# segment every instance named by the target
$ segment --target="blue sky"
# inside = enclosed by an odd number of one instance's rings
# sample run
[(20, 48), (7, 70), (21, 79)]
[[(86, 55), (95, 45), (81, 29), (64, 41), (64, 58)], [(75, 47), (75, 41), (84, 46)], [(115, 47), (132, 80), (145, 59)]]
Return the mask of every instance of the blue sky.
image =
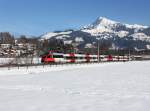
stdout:
[(150, 0), (0, 0), (0, 31), (7, 31), (20, 34), (35, 35), (37, 36), (50, 31), (61, 30), (72, 28), (76, 29), (80, 27), (91, 23), (94, 22), (97, 17), (101, 16), (110, 18), (110, 19), (125, 23), (133, 24), (135, 23), (150, 26)]

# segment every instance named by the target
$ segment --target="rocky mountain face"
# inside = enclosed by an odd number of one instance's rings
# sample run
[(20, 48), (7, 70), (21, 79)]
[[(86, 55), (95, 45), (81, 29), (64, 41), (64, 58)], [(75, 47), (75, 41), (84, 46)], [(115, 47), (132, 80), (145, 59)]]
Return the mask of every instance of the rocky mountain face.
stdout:
[(113, 49), (120, 49), (124, 48), (137, 49), (149, 49), (150, 47), (150, 27), (148, 26), (136, 25), (138, 24), (131, 25), (113, 21), (104, 17), (99, 17), (96, 21), (89, 25), (85, 26), (82, 28), (78, 30), (70, 30), (53, 32), (47, 33), (41, 36), (41, 40), (47, 39), (50, 40), (54, 39), (61, 40), (65, 43), (63, 44), (73, 44), (77, 47), (82, 48), (87, 48), (96, 47), (96, 46), (98, 42), (102, 45), (102, 44), (106, 46), (106, 45)]

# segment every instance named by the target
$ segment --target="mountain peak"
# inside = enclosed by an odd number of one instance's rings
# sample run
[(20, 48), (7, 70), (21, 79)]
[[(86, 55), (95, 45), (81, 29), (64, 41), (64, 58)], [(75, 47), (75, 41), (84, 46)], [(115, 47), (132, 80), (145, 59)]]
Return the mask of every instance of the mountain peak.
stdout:
[(114, 21), (105, 17), (98, 17), (95, 22), (94, 22), (91, 24), (87, 26), (83, 27), (83, 29), (91, 29), (89, 30), (94, 29), (101, 31), (101, 32), (105, 31), (108, 32), (106, 31), (113, 32), (111, 31), (121, 26), (128, 28), (137, 30), (142, 29), (148, 28), (148, 26), (139, 25), (137, 24), (131, 25), (127, 24)]
[(98, 17), (96, 21), (97, 22), (101, 23), (102, 24), (115, 24), (119, 22), (117, 22), (112, 20), (105, 17)]
[(92, 24), (96, 26), (97, 25), (101, 25), (105, 26), (112, 25), (120, 23), (109, 19), (105, 17), (98, 17), (94, 23)]
[(108, 28), (109, 29), (118, 25), (120, 23), (109, 19), (105, 17), (98, 17), (95, 22), (93, 22), (90, 26), (89, 24), (88, 28), (92, 28), (93, 30), (93, 28), (100, 29)]

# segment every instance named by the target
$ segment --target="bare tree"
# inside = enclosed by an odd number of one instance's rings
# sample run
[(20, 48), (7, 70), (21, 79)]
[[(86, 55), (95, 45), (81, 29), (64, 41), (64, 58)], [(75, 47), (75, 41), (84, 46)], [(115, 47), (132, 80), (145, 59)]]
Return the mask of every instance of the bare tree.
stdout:
[(17, 43), (21, 43), (24, 44), (28, 43), (28, 39), (25, 35), (21, 35), (19, 39), (18, 38)]
[(14, 36), (12, 35), (8, 32), (0, 32), (0, 43), (3, 44), (14, 44), (15, 42)]

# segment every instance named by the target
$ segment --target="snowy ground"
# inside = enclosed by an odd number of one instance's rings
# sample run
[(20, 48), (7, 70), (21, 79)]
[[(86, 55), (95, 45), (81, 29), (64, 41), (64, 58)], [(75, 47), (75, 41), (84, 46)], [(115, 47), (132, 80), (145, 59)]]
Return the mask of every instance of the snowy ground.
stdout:
[(136, 62), (114, 63), (109, 63), (86, 65), (72, 65), (52, 67), (46, 66), (44, 68), (41, 66), (29, 68), (28, 70), (25, 68), (18, 69), (16, 68), (9, 70), (5, 68), (0, 69), (0, 111), (149, 111), (150, 107), (150, 61), (146, 61), (142, 62)]

